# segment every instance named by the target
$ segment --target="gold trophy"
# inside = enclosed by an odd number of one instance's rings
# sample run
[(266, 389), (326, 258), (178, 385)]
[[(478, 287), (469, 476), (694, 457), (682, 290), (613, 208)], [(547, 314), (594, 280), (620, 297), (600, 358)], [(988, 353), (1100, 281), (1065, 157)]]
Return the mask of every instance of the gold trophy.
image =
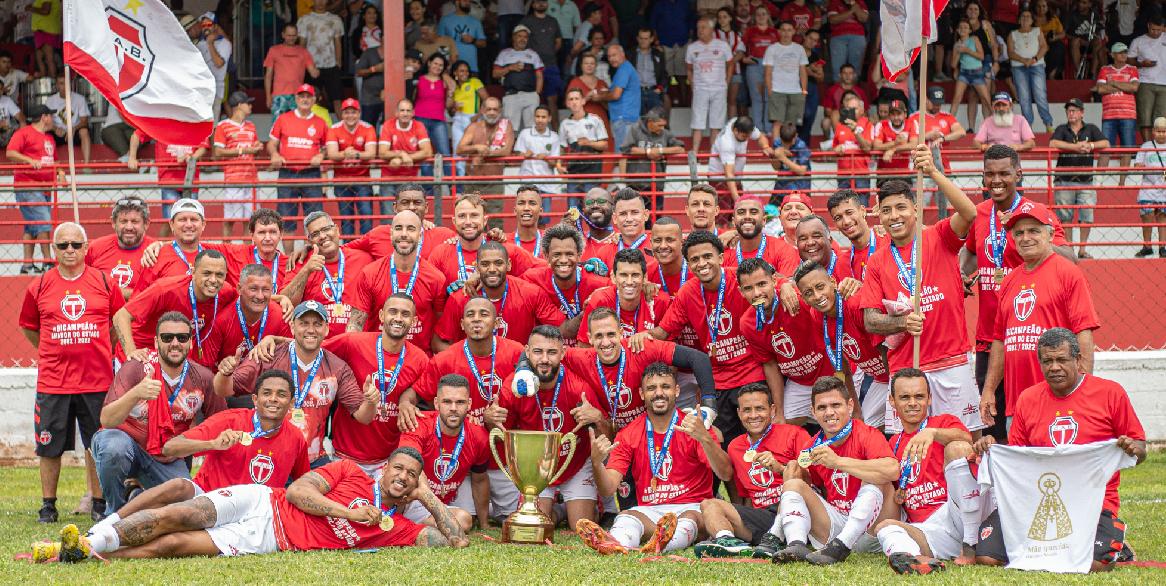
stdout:
[[(518, 509), (504, 521), (502, 531), (502, 542), (525, 544), (541, 544), (554, 539), (554, 529), (552, 521), (537, 508), (538, 495), (548, 486), (554, 483), (569, 465), (577, 445), (577, 439), (573, 433), (561, 434), (557, 432), (529, 431), (504, 431), (496, 427), (490, 433), (490, 445), (493, 456), (500, 468), (522, 493), (522, 501)], [(562, 444), (569, 445), (568, 453), (560, 466), (558, 455)], [(505, 460), (500, 457), (495, 444), (500, 438), (504, 444)]]

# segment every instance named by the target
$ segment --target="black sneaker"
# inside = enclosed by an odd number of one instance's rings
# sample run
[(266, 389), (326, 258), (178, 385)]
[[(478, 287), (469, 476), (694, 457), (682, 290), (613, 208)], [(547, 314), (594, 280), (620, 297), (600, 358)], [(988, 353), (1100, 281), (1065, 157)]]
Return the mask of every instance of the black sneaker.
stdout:
[(753, 548), (752, 558), (761, 559), (772, 559), (776, 553), (785, 548), (785, 545), (779, 537), (767, 531), (760, 539), (757, 546)]
[(844, 561), (851, 553), (850, 547), (845, 546), (839, 539), (833, 539), (823, 548), (806, 556), (805, 560), (815, 565), (830, 565)]
[(57, 523), (59, 518), (59, 513), (54, 503), (44, 503), (39, 511), (38, 522), (47, 524), (52, 523)]
[(22, 264), (19, 271), (20, 274), (36, 274), (37, 270), (36, 266), (32, 264)]
[(92, 520), (96, 523), (104, 519), (107, 515), (105, 514), (106, 508), (106, 500), (93, 498), (92, 502), (90, 514)]
[(799, 541), (794, 541), (783, 549), (775, 553), (771, 558), (774, 563), (789, 563), (803, 561), (807, 561), (807, 556), (811, 554), (812, 552), (806, 543)]
[(1166, 258), (1166, 246), (1163, 246), (1158, 248), (1158, 254), (1159, 258)]
[(894, 553), (889, 556), (888, 560), (891, 567), (896, 573), (903, 575), (925, 575), (933, 572), (946, 570), (946, 566), (943, 562), (937, 559), (923, 556), (915, 556), (904, 553)]
[[(1153, 249), (1148, 246), (1143, 246), (1134, 256), (1137, 258), (1144, 258), (1149, 256), (1153, 254)], [(22, 270), (23, 273), (23, 267)]]

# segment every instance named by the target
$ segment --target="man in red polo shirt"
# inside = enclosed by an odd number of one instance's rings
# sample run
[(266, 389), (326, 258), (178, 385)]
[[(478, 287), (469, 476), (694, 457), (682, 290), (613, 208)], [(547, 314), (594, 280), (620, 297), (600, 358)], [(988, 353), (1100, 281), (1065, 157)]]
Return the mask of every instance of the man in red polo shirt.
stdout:
[(396, 115), (391, 121), (387, 120), (381, 129), (378, 146), (378, 158), (384, 161), (382, 165), (382, 178), (389, 181), (381, 185), (381, 215), (388, 217), (391, 213), (387, 199), (396, 194), (401, 183), (419, 175), (420, 163), (432, 157), (434, 150), (425, 127), (414, 119), (414, 105), (410, 99), (402, 99), (397, 104)]
[(86, 264), (103, 271), (116, 286), (120, 288), (125, 299), (129, 298), (142, 272), (141, 259), (145, 249), (155, 240), (147, 235), (150, 223), (148, 205), (143, 201), (135, 197), (129, 197), (116, 201), (111, 215), (114, 233), (93, 239), (86, 254)]
[(282, 291), (293, 303), (310, 300), (326, 306), (329, 314), (329, 338), (345, 331), (351, 317), (352, 300), (355, 296), (356, 283), (365, 267), (371, 262), (371, 257), (357, 250), (344, 251), (340, 245), (340, 233), (333, 218), (324, 211), (309, 213), (304, 222), (306, 236), (314, 251), (297, 274)]
[(280, 249), (283, 238), (283, 218), (275, 211), (268, 208), (259, 208), (252, 213), (248, 221), (247, 230), (251, 236), (251, 244), (222, 244), (217, 246), (227, 260), (227, 283), (235, 286), (238, 282), (240, 271), (247, 264), (262, 264), (268, 267), (273, 276), (272, 290), (276, 293), (280, 292), (293, 277), (297, 269), (289, 269)]
[[(345, 218), (341, 222), (343, 238), (350, 239), (358, 235), (367, 234), (372, 228), (372, 187), (368, 162), (377, 156), (378, 142), (374, 126), (360, 119), (361, 111), (359, 100), (349, 98), (342, 101), (340, 114), (341, 120), (332, 125), (328, 132), (326, 146), (328, 159), (334, 162), (335, 195), (338, 200), (339, 214)], [(354, 214), (359, 216), (359, 230), (355, 230), (356, 222), (351, 218)]]
[[(55, 178), (52, 166), (55, 160), (56, 139), (49, 134), (54, 127), (54, 113), (48, 108), (40, 104), (31, 106), (27, 113), (28, 125), (17, 130), (8, 142), (6, 153), (7, 159), (24, 164), (17, 167), (13, 175), (13, 182), (17, 190), (15, 194), (16, 201), (22, 204), (19, 209), (25, 224), (23, 231), (23, 262), (20, 270), (21, 274), (44, 271), (31, 262), (35, 249), (32, 241), (42, 237), (50, 231), (51, 223), (48, 191)], [(49, 243), (45, 242), (41, 244), (41, 251), (46, 261), (50, 258)]]
[[(292, 233), (296, 228), (296, 220), (323, 208), (323, 191), (320, 185), (290, 184), (286, 182), (319, 182), (321, 178), (320, 166), (323, 160), (328, 128), (324, 120), (314, 114), (311, 109), (315, 102), (315, 88), (309, 84), (302, 84), (295, 94), (296, 108), (279, 116), (271, 129), (267, 145), (272, 167), (279, 169), (281, 184), (277, 189), (278, 211), (283, 218), (283, 230)], [(291, 252), (295, 243), (288, 241), (283, 243), (285, 252)]]

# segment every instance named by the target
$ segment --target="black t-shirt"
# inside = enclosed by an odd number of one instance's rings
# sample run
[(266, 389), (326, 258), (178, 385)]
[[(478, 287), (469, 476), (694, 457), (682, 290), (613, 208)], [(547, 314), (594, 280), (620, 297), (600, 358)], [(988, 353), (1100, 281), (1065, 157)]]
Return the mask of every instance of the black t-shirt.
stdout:
[[(1051, 139), (1070, 143), (1097, 142), (1106, 139), (1098, 127), (1092, 124), (1086, 123), (1079, 132), (1074, 133), (1067, 124), (1060, 125), (1054, 131)], [(1062, 151), (1057, 157), (1057, 167), (1092, 167), (1094, 163), (1094, 152), (1084, 153), (1070, 153)], [(1056, 182), (1093, 183), (1092, 175), (1065, 175), (1057, 174)]]

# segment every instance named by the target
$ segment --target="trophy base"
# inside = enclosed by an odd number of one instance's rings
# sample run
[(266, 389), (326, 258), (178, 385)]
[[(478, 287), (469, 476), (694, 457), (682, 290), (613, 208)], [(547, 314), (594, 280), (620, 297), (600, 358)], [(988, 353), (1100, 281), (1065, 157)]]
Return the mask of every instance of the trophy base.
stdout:
[(503, 522), (501, 537), (503, 543), (539, 545), (554, 541), (554, 527), (550, 520), (542, 515), (536, 516), (527, 514), (520, 511), (513, 514)]

